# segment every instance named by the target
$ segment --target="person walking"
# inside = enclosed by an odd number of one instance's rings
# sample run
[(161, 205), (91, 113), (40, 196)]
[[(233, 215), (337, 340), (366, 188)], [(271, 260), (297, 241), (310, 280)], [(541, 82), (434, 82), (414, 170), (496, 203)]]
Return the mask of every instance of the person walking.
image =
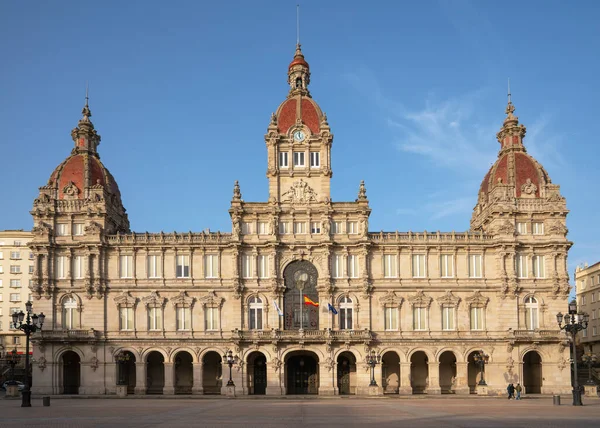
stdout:
[(515, 389), (513, 384), (511, 383), (509, 383), (507, 388), (508, 396), (509, 401), (512, 397), (513, 398), (514, 391)]
[(516, 400), (520, 400), (521, 398), (521, 394), (522, 388), (520, 384), (521, 383), (518, 383), (515, 388), (516, 394)]

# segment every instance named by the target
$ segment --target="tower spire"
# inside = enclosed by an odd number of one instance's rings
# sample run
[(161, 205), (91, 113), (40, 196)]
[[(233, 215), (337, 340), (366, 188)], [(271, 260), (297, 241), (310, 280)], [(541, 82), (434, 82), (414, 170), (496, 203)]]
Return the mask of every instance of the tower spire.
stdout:
[(300, 7), (298, 3), (297, 6), (297, 36), (296, 45), (299, 46), (300, 46), (300, 20), (299, 13)]
[(83, 116), (79, 123), (83, 122), (91, 124), (91, 122), (89, 118), (92, 116), (91, 112), (89, 108), (89, 84), (90, 83), (86, 82), (85, 103), (84, 107), (82, 110), (82, 114)]

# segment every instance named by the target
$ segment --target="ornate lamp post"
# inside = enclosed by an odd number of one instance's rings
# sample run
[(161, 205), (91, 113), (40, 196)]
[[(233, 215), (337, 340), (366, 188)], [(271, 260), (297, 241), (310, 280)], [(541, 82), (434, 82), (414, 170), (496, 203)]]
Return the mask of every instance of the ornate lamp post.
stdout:
[(11, 369), (11, 382), (13, 385), (15, 381), (14, 376), (14, 372), (15, 366), (19, 363), (20, 359), (20, 357), (17, 353), (16, 347), (15, 349), (8, 353), (7, 354), (7, 363), (10, 365)]
[(232, 379), (232, 366), (236, 363), (237, 357), (234, 357), (232, 351), (230, 350), (225, 353), (224, 358), (224, 359), (226, 363), (229, 367), (229, 379), (227, 383), (227, 386), (235, 386), (235, 385)]
[(118, 385), (125, 385), (124, 373), (124, 369), (127, 363), (130, 359), (130, 354), (126, 352), (121, 351), (116, 355), (115, 359), (119, 365), (119, 378)]
[(32, 303), (28, 301), (26, 304), (26, 314), (22, 311), (12, 314), (13, 327), (24, 332), (26, 336), (25, 372), (26, 372), (24, 388), (22, 392), (22, 402), (21, 407), (31, 407), (31, 399), (30, 380), (29, 353), (30, 335), (36, 331), (41, 330), (46, 316), (42, 312), (39, 315), (32, 313)]
[[(568, 314), (564, 315), (560, 312), (556, 315), (558, 325), (561, 330), (564, 330), (571, 335), (572, 354), (573, 362), (573, 376), (572, 385), (573, 405), (582, 405), (581, 397), (581, 393), (578, 382), (577, 373), (576, 337), (577, 332), (587, 328), (589, 318), (589, 314), (577, 312), (577, 304), (575, 300), (573, 300), (569, 303)], [(565, 324), (562, 325), (564, 319)]]
[(592, 368), (597, 361), (597, 356), (594, 354), (590, 353), (584, 354), (582, 357), (582, 362), (588, 366), (588, 376), (587, 385), (595, 385), (595, 383), (592, 379)]
[(367, 355), (366, 359), (367, 363), (370, 367), (371, 371), (371, 380), (369, 386), (377, 386), (377, 385), (374, 374), (374, 370), (375, 366), (381, 362), (381, 356), (376, 354), (375, 350), (371, 350), (371, 352)]
[(480, 381), (478, 383), (479, 385), (486, 386), (487, 384), (484, 377), (485, 369), (485, 364), (487, 364), (489, 360), (489, 355), (487, 354), (482, 350), (476, 352), (473, 356), (475, 363), (479, 368), (480, 369), (481, 377)]

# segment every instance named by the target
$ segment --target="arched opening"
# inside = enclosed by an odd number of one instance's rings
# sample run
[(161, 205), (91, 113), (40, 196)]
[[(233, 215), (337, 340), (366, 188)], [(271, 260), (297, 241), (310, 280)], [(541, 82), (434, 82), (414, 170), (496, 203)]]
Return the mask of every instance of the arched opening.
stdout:
[(135, 357), (133, 353), (129, 351), (124, 351), (123, 353), (124, 357), (123, 361), (118, 361), (118, 377), (117, 377), (119, 385), (127, 385), (127, 394), (134, 394), (135, 390), (136, 382), (136, 361)]
[(148, 354), (147, 360), (147, 368), (146, 372), (147, 380), (147, 394), (162, 394), (164, 386), (164, 357), (159, 351), (153, 351)]
[(317, 270), (313, 264), (305, 260), (294, 262), (288, 265), (284, 272), (284, 278), (286, 289), (284, 296), (284, 328), (287, 330), (315, 330), (319, 329), (319, 312), (318, 308), (319, 300), (319, 296), (316, 287), (318, 276)]
[(468, 362), (468, 383), (470, 394), (475, 394), (477, 385), (481, 378), (480, 368), (478, 366), (475, 361), (474, 355), (480, 351), (475, 351), (470, 353), (467, 360)]
[(339, 395), (348, 395), (356, 393), (356, 360), (353, 354), (349, 352), (342, 352), (337, 359), (337, 386)]
[(385, 394), (395, 394), (399, 393), (400, 381), (400, 360), (398, 354), (395, 352), (391, 351), (385, 353), (382, 358), (382, 386)]
[(252, 352), (248, 357), (247, 361), (248, 393), (251, 395), (266, 395), (267, 377), (266, 357), (260, 352)]
[(214, 351), (210, 351), (205, 354), (202, 361), (203, 363), (202, 369), (203, 373), (202, 383), (204, 394), (209, 395), (221, 395), (222, 379), (222, 359), (220, 354)]
[(189, 352), (183, 351), (177, 353), (174, 360), (175, 362), (175, 394), (191, 394), (193, 385), (193, 359)]
[(62, 356), (63, 382), (63, 394), (79, 394), (80, 380), (80, 363), (81, 361), (79, 355), (73, 351), (67, 351)]
[(411, 385), (413, 394), (425, 394), (428, 384), (428, 358), (425, 352), (421, 351), (416, 351), (411, 357)]
[(540, 354), (535, 351), (530, 351), (525, 354), (523, 360), (523, 383), (525, 394), (540, 394), (542, 385), (542, 360)]
[(319, 380), (319, 375), (318, 358), (314, 353), (310, 352), (299, 351), (287, 355), (285, 364), (286, 376), (286, 393), (289, 395), (318, 394)]
[(440, 386), (442, 394), (447, 394), (454, 393), (454, 387), (456, 376), (456, 357), (454, 353), (450, 351), (445, 351), (440, 355), (439, 362), (440, 362), (439, 369), (439, 378)]

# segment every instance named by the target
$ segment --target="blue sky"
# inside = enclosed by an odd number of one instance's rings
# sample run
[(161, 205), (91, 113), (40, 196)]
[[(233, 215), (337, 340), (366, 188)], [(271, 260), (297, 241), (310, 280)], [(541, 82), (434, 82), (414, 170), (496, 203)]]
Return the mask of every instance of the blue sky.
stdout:
[[(598, 54), (600, 1), (500, 1), (314, 1), (301, 1), (301, 42), (312, 73), (310, 92), (325, 111), (334, 134), (332, 200), (355, 200), (360, 180), (365, 180), (372, 209), (370, 230), (466, 231), (482, 177), (496, 158), (499, 145), (494, 137), (503, 122), (508, 76), (520, 121), (527, 126), (526, 147), (545, 167), (568, 201), (570, 238), (575, 244), (568, 259), (571, 274), (577, 263), (600, 261), (597, 130), (600, 58)], [(74, 146), (69, 132), (77, 123), (84, 100), (85, 84), (89, 81), (92, 119), (102, 138), (99, 150), (103, 161), (116, 178), (134, 231), (230, 230), (228, 210), (234, 180), (239, 180), (245, 201), (266, 201), (267, 195), (265, 131), (271, 114), (287, 95), (286, 72), (296, 44), (295, 1), (237, 1), (203, 2), (202, 1), (0, 2), (0, 157), (0, 202), (0, 229), (32, 228), (29, 212), (38, 189)]]

